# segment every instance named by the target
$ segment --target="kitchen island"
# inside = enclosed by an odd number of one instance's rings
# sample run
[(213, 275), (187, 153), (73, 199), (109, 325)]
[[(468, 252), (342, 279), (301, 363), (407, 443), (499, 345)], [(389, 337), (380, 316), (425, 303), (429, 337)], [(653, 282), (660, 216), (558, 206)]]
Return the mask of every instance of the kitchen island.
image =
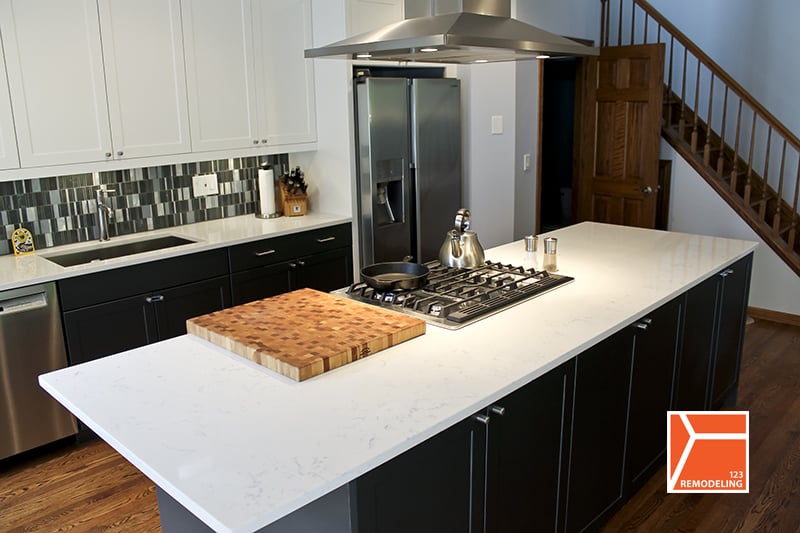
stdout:
[[(178, 530), (184, 518), (171, 516), (184, 508), (215, 531), (238, 531), (279, 530), (281, 518), (303, 514), (307, 508), (323, 514), (324, 531), (346, 531), (349, 526), (348, 484), (461, 422), (608, 339), (752, 253), (756, 243), (584, 222), (549, 234), (559, 238), (558, 271), (576, 279), (571, 283), (455, 332), (430, 326), (422, 336), (298, 384), (191, 335), (182, 336), (41, 376), (41, 385), (157, 485), (165, 531)], [(519, 264), (528, 261), (521, 241), (486, 250), (488, 260)]]

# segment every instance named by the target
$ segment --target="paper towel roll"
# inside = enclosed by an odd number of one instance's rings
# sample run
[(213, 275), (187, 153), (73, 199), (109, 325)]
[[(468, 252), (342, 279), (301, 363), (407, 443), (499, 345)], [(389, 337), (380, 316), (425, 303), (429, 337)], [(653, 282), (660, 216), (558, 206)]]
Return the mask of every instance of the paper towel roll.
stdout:
[(256, 216), (260, 218), (272, 218), (277, 216), (275, 205), (275, 194), (274, 173), (272, 168), (258, 169), (258, 186), (259, 202)]

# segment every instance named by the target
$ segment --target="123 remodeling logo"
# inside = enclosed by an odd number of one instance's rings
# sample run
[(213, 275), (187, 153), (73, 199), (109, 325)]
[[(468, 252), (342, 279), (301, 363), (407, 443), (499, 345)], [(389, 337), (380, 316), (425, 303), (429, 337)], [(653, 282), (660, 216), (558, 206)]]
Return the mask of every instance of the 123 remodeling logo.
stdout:
[(667, 461), (668, 465), (667, 492), (672, 493), (749, 493), (749, 411), (669, 411), (667, 418)]

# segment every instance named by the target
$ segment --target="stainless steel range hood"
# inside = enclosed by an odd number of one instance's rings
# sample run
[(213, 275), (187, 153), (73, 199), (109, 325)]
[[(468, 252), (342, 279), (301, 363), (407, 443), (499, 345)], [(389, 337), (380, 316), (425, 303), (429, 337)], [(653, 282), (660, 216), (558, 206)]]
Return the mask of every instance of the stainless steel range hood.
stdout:
[(318, 48), (305, 50), (305, 58), (328, 57), (361, 60), (382, 60), (464, 64), (531, 59), (549, 57), (599, 55), (597, 49), (510, 18), (510, 0), (405, 0), (406, 19), (396, 23)]

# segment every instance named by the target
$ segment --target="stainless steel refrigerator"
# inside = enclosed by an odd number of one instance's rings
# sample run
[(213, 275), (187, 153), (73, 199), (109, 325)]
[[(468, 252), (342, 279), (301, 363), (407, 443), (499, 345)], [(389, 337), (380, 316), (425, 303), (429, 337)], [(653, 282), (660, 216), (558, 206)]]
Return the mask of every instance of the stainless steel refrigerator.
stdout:
[(455, 213), (462, 205), (461, 102), (459, 80), (450, 78), (398, 78), (362, 77), (355, 80), (359, 227), (360, 241), (360, 257), (362, 266), (382, 261), (400, 261), (409, 255), (415, 262), (425, 262), (436, 258), (440, 247), (453, 224)]

